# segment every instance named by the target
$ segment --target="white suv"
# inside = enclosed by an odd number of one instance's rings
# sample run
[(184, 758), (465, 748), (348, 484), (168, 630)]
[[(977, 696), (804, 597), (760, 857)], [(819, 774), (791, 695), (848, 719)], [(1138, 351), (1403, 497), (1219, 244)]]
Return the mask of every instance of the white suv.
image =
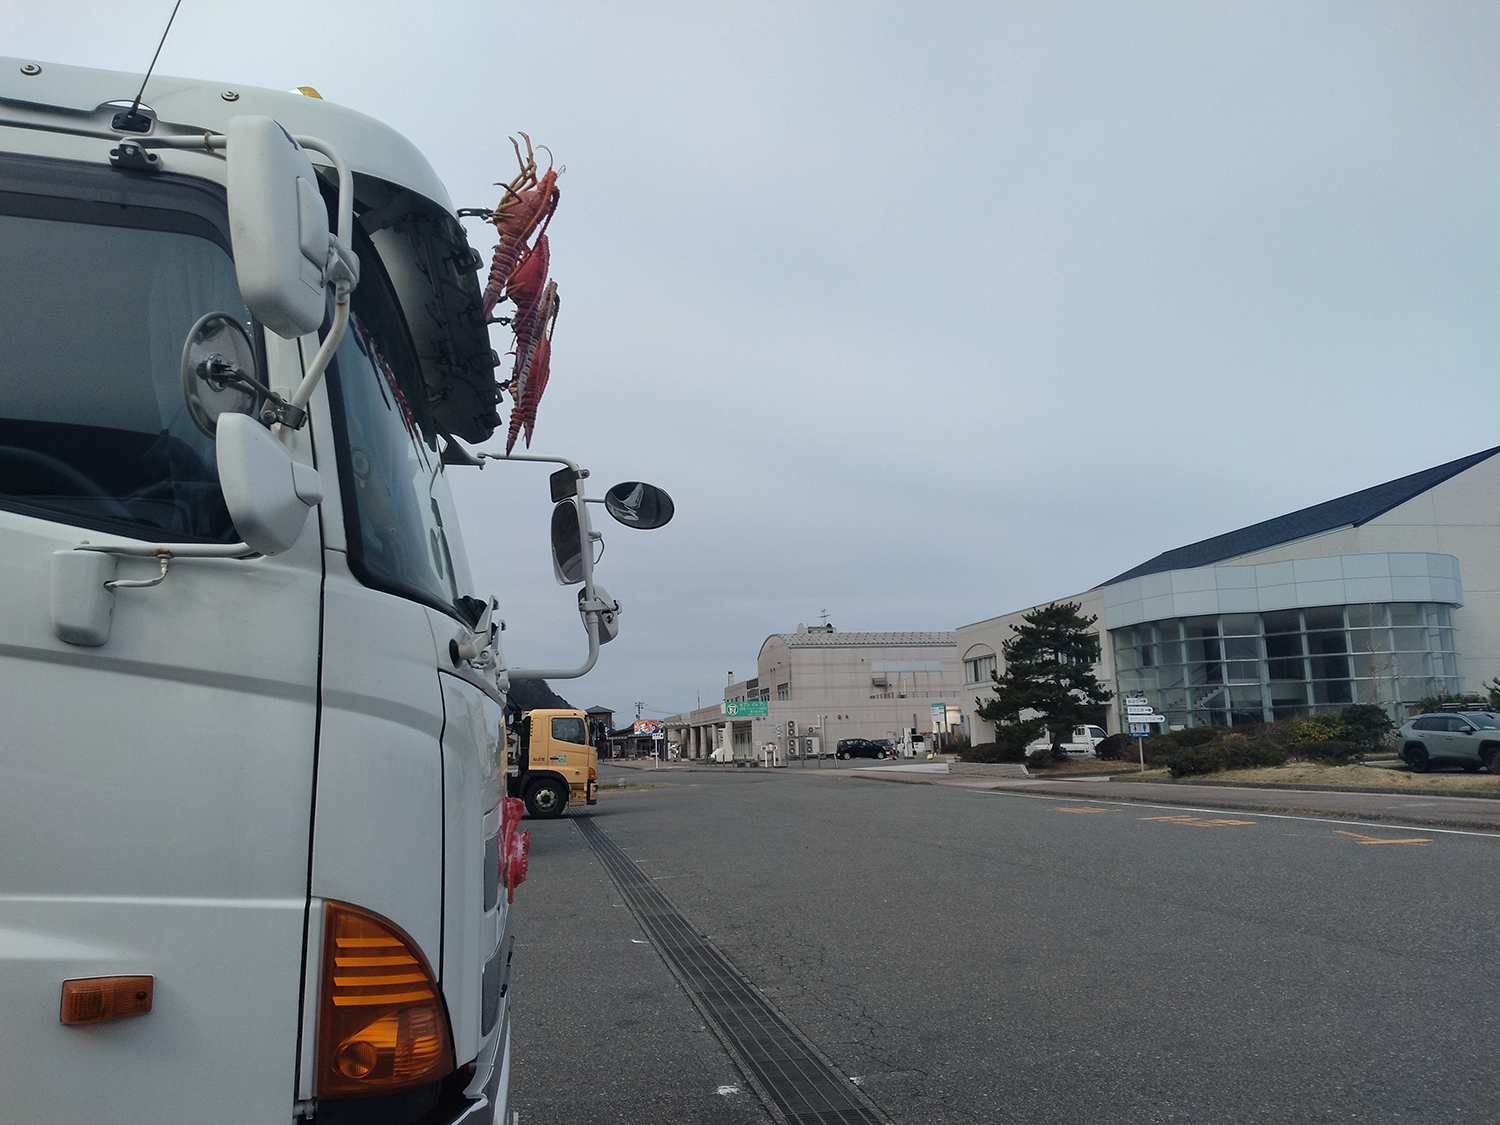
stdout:
[(1425, 772), (1433, 765), (1456, 764), (1471, 773), (1482, 767), (1496, 773), (1496, 759), (1500, 749), (1500, 714), (1489, 711), (1451, 710), (1417, 716), (1399, 727), (1398, 742), (1400, 756), (1414, 772)]

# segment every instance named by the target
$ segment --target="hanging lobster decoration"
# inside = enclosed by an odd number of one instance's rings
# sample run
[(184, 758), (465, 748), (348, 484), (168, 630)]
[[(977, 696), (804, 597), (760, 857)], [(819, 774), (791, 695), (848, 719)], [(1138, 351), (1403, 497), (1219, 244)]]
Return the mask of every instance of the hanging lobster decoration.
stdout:
[(487, 218), (500, 232), (483, 296), (483, 314), (487, 323), (505, 323), (492, 315), (497, 304), (508, 297), (517, 307), (508, 321), (515, 335), (513, 375), (506, 386), (513, 400), (506, 450), (508, 456), (522, 431), (529, 449), (539, 401), (549, 378), (551, 336), (560, 304), (555, 283), (548, 280), (549, 250), (545, 232), (558, 203), (557, 171), (551, 167), (540, 177), (529, 136), (520, 133), (527, 146), (526, 157), (521, 156), (518, 143), (512, 138), (521, 172), (505, 186), (501, 201)]

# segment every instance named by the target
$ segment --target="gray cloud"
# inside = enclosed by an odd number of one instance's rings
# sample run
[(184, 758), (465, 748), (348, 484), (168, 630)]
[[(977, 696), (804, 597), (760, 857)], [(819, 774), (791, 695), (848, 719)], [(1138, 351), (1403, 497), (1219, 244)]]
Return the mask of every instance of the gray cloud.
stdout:
[[(1500, 9), (1493, 4), (373, 4), (207, 4), (187, 0), (160, 70), (279, 87), (305, 84), (400, 128), (425, 151), (460, 205), (490, 203), (512, 164), (506, 135), (524, 128), (567, 166), (551, 240), (564, 308), (534, 446), (582, 459), (597, 481), (653, 479), (677, 498), (678, 520), (656, 534), (609, 526), (601, 579), (626, 604), (623, 633), (584, 682), (553, 685), (576, 702), (673, 710), (718, 697), (727, 670), (748, 673), (762, 638), (827, 610), (844, 629), (944, 629), (1088, 587), (1160, 551), (1495, 444), (1500, 294)], [(459, 480), (477, 582), (505, 600), (510, 654), (534, 664), (574, 659), (583, 647), (571, 592), (551, 584), (542, 470), (510, 467)], [(9, 53), (138, 71), (148, 61), (169, 4), (46, 4), (0, 3)]]

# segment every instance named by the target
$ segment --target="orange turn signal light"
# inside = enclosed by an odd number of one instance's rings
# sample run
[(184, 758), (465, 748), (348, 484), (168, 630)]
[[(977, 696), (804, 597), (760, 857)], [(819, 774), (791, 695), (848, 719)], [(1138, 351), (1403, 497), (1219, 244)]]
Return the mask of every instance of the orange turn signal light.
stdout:
[(72, 979), (63, 981), (60, 1014), (61, 1023), (73, 1025), (100, 1022), (148, 1013), (152, 1007), (155, 979), (151, 976), (109, 976), (105, 977)]
[(317, 1091), (319, 1096), (382, 1094), (418, 1087), (439, 1080), (454, 1069), (452, 1042), (440, 987), (423, 952), (413, 939), (388, 919), (345, 903), (327, 902), (325, 916), (324, 951), (318, 1037)]

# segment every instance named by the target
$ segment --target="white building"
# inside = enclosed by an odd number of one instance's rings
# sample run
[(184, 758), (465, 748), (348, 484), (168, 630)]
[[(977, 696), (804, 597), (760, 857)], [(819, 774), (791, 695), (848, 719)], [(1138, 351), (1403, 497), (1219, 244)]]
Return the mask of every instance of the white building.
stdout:
[[(1143, 694), (1174, 727), (1259, 722), (1367, 701), (1385, 706), (1399, 722), (1408, 704), (1441, 692), (1479, 692), (1500, 666), (1500, 446), (1277, 518), (1166, 552), (1090, 590), (1058, 601), (1080, 602), (1082, 613), (1098, 616), (1103, 650), (1099, 675), (1116, 694), (1107, 722), (1111, 731), (1121, 730), (1122, 696)], [(975, 697), (988, 698), (991, 670), (1003, 670), (1002, 645), (1027, 609), (959, 627), (956, 642), (964, 667), (963, 711), (975, 742), (993, 740), (993, 726), (977, 718)]]
[(814, 728), (822, 754), (832, 754), (839, 738), (897, 739), (903, 730), (934, 731), (934, 704), (942, 708), (937, 725), (959, 726), (962, 679), (953, 632), (841, 633), (833, 625), (799, 626), (795, 632), (768, 636), (760, 648), (755, 676), (726, 686), (725, 702), (765, 702), (765, 718), (726, 719), (722, 707), (706, 708), (666, 719), (669, 741), (680, 743), (685, 758), (702, 758), (727, 744), (738, 759), (750, 758), (761, 745), (773, 741), (787, 748), (790, 728), (796, 727), (799, 752), (805, 752), (809, 728)]

